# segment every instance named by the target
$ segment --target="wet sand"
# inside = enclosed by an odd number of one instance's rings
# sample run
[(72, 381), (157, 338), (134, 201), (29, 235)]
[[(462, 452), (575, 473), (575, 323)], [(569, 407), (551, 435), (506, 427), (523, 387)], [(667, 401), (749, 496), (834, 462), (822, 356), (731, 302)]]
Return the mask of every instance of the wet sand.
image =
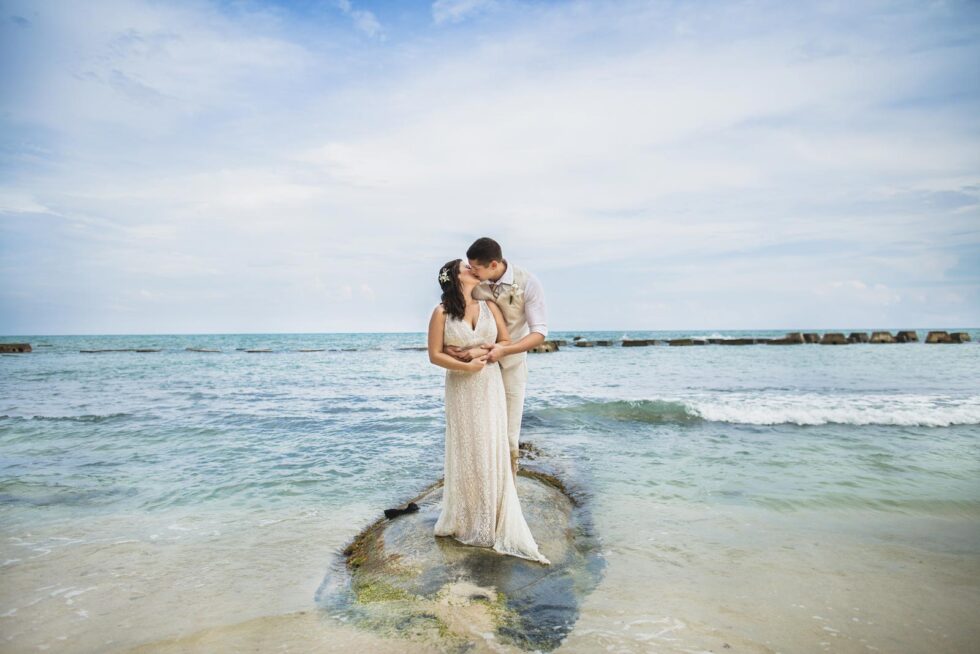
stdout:
[[(603, 538), (607, 570), (598, 588), (585, 599), (577, 624), (557, 652), (724, 652), (970, 652), (980, 640), (974, 607), (980, 606), (980, 523), (968, 516), (933, 517), (847, 512), (775, 512), (762, 509), (659, 506), (639, 498), (595, 508), (596, 526)], [(227, 518), (187, 515), (134, 529), (134, 522), (110, 517), (72, 535), (35, 533), (30, 547), (21, 537), (5, 537), (3, 600), (6, 612), (1, 619), (5, 652), (100, 652), (329, 651), (418, 652), (443, 650), (439, 642), (415, 642), (366, 633), (313, 607), (313, 595), (331, 555), (345, 543), (366, 507), (349, 507), (345, 514), (296, 511), (280, 515)], [(490, 639), (481, 640), (474, 651), (516, 651)]]

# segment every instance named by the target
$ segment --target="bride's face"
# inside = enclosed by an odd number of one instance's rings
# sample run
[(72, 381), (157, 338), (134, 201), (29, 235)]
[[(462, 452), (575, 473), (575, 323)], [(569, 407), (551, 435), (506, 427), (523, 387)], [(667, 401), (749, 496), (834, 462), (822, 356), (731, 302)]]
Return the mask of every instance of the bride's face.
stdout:
[(461, 285), (466, 286), (474, 285), (478, 284), (480, 280), (474, 275), (466, 261), (461, 261), (459, 265), (458, 277)]

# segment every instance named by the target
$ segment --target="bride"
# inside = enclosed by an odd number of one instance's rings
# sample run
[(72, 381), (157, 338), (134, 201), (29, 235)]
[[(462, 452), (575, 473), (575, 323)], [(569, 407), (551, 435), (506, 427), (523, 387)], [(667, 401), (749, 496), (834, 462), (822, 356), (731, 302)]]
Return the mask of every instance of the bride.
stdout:
[[(500, 553), (549, 564), (549, 560), (541, 554), (522, 513), (511, 465), (505, 392), (499, 365), (487, 363), (487, 351), (480, 346), (489, 343), (509, 343), (509, 336), (500, 309), (492, 302), (474, 300), (470, 295), (479, 282), (462, 259), (454, 259), (441, 268), (439, 278), (443, 298), (433, 311), (428, 330), (428, 350), (430, 362), (447, 369), (445, 387), (446, 428), (443, 503), (434, 531), (436, 536), (451, 536), (463, 544), (491, 548)], [(472, 360), (463, 362), (443, 352), (445, 344), (471, 350)]]

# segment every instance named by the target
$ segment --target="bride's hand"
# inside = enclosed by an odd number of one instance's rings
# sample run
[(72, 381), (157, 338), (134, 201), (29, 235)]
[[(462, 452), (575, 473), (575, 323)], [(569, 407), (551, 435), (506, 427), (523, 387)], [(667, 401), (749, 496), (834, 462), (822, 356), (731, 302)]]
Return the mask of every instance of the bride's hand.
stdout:
[(467, 364), (467, 370), (471, 372), (479, 372), (483, 370), (487, 364), (487, 355), (485, 354), (476, 358), (475, 358)]

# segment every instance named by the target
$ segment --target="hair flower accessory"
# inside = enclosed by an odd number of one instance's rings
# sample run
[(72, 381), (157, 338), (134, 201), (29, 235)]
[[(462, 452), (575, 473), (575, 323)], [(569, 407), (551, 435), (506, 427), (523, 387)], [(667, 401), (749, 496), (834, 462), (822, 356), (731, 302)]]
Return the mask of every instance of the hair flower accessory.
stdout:
[(438, 279), (440, 283), (446, 283), (450, 281), (450, 278), (448, 272), (448, 268), (443, 268), (440, 272), (439, 278)]

